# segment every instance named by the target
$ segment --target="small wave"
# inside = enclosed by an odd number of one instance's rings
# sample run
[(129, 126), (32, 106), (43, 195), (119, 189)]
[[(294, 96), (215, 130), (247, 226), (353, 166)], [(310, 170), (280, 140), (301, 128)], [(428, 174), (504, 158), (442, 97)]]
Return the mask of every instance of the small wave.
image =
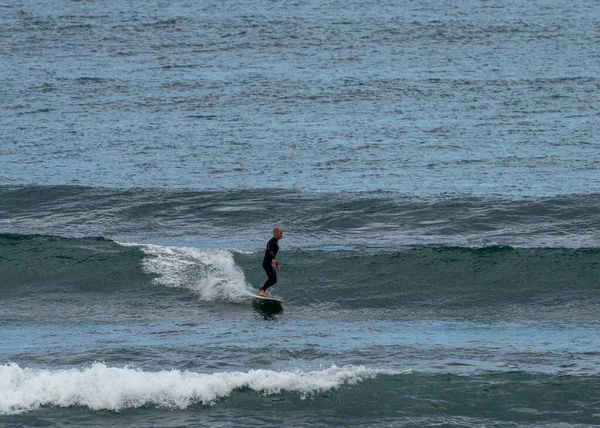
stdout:
[(303, 397), (338, 388), (344, 385), (353, 385), (381, 374), (395, 374), (391, 371), (372, 369), (361, 366), (330, 367), (320, 371), (289, 371), (251, 370), (247, 372), (229, 372), (206, 374), (189, 371), (171, 370), (149, 372), (130, 367), (109, 367), (103, 363), (95, 363), (88, 367), (57, 370), (22, 368), (17, 364), (10, 363), (0, 366), (0, 414), (17, 414), (38, 409), (43, 406), (84, 406), (94, 410), (120, 411), (124, 409), (151, 406), (165, 408), (184, 409), (194, 404), (213, 405), (220, 399), (231, 395), (235, 390), (248, 389), (263, 395), (272, 395), (287, 392), (299, 393)]
[[(596, 214), (599, 194), (558, 196), (545, 198), (515, 198), (455, 196), (446, 198), (415, 198), (393, 193), (333, 193), (321, 194), (259, 189), (244, 191), (211, 191), (144, 189), (113, 189), (60, 186), (49, 187), (29, 186), (18, 187), (0, 185), (0, 211), (5, 212), (0, 222), (0, 231), (28, 235), (37, 234), (69, 237), (100, 236), (125, 240), (151, 236), (166, 239), (185, 236), (194, 238), (196, 242), (224, 248), (236, 247), (256, 251), (263, 247), (274, 224), (281, 224), (287, 231), (285, 244), (288, 248), (353, 247), (380, 247), (396, 249), (409, 245), (479, 246), (492, 243), (528, 248), (600, 248), (600, 221)], [(270, 208), (266, 209), (265, 200), (269, 200)]]

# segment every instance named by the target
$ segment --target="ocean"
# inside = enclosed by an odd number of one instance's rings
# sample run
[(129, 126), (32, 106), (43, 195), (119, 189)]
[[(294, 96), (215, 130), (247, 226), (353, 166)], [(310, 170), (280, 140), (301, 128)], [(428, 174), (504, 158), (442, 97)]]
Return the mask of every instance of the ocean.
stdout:
[[(587, 427), (600, 425), (600, 4), (594, 0), (328, 1), (58, 0), (50, 2), (16, 0), (0, 2), (0, 424), (4, 427), (457, 427)], [(285, 301), (282, 307), (250, 300), (243, 290), (266, 281), (261, 261), (274, 226), (282, 226), (279, 281), (270, 291)]]

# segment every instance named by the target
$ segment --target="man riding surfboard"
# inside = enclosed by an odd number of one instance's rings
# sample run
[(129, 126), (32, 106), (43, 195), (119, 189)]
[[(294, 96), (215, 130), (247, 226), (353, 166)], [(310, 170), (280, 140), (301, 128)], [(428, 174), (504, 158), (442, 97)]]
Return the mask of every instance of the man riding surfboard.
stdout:
[(267, 275), (267, 280), (262, 287), (257, 290), (257, 294), (267, 297), (266, 290), (277, 283), (277, 274), (280, 270), (279, 264), (276, 258), (279, 247), (278, 242), (283, 236), (283, 230), (280, 226), (273, 229), (273, 237), (268, 242), (266, 246), (265, 254), (262, 265)]

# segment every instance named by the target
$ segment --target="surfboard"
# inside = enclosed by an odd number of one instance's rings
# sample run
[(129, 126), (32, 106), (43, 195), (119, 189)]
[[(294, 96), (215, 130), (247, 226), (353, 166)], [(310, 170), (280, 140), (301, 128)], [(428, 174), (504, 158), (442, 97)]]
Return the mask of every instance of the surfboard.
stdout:
[(267, 302), (273, 302), (281, 304), (283, 304), (283, 300), (274, 297), (269, 295), (267, 297), (257, 294), (257, 290), (252, 287), (248, 286), (247, 285), (247, 290), (253, 299), (256, 299), (261, 300)]

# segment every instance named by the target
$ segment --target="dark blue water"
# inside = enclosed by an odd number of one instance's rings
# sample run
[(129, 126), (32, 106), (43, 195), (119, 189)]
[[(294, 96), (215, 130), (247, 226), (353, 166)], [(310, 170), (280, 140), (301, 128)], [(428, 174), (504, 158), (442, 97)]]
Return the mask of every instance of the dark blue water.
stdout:
[[(0, 4), (0, 426), (23, 427), (363, 426), (578, 427), (600, 425), (599, 289), (600, 245), (600, 95), (600, 5), (594, 1), (325, 2), (231, 1), (58, 1), (47, 3), (17, 0)], [(279, 258), (282, 268), (273, 293), (285, 301), (283, 307), (252, 302), (243, 290), (263, 283), (262, 252), (275, 224), (285, 228)]]

